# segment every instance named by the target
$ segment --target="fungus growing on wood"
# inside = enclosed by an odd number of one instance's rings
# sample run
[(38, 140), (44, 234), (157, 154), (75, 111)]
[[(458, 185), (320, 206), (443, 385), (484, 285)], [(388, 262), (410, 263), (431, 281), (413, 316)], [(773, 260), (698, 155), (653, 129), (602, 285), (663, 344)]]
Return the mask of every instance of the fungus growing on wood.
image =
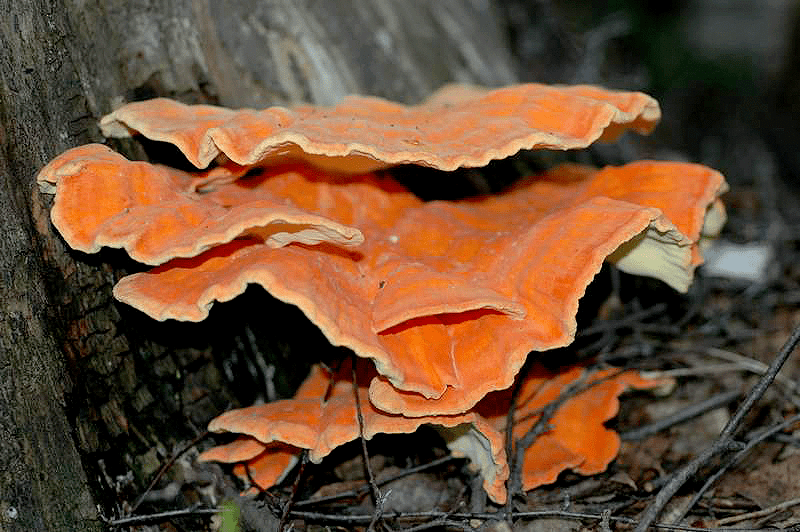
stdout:
[[(293, 242), (312, 244), (327, 241), (343, 246), (354, 246), (363, 242), (363, 236), (358, 230), (286, 204), (278, 198), (237, 196), (229, 189), (237, 187), (232, 182), (245, 173), (242, 168), (219, 167), (196, 175), (165, 166), (130, 161), (101, 144), (90, 144), (69, 150), (46, 165), (37, 177), (44, 189), (57, 193), (50, 215), (54, 225), (72, 248), (89, 253), (97, 252), (104, 246), (125, 249), (132, 258), (145, 264), (158, 265), (177, 257), (193, 257), (206, 250), (242, 237), (258, 234), (267, 245), (277, 247)], [(201, 194), (196, 190), (208, 182), (225, 183), (214, 193)]]
[[(248, 283), (258, 283), (279, 299), (299, 306), (333, 344), (351, 347), (359, 356), (373, 358), (381, 375), (370, 388), (371, 401), (382, 410), (410, 415), (451, 414), (467, 410), (488, 392), (507, 388), (529, 353), (567, 345), (574, 337), (578, 301), (607, 256), (614, 255), (621, 269), (633, 264), (635, 272), (658, 276), (676, 288), (686, 290), (693, 271), (693, 247), (700, 237), (706, 207), (713, 204), (724, 184), (721, 175), (705, 167), (693, 164), (648, 162), (597, 170), (568, 166), (539, 175), (502, 194), (464, 201), (422, 203), (392, 180), (367, 176), (345, 179), (301, 166), (274, 168), (231, 185), (257, 197), (283, 197), (323, 217), (362, 230), (365, 243), (349, 252), (330, 245), (269, 247), (256, 238), (242, 239), (214, 248), (196, 257), (171, 261), (152, 270), (128, 276), (115, 287), (115, 296), (158, 319), (203, 320), (214, 300), (225, 301), (243, 292)], [(676, 174), (687, 179), (682, 190), (671, 185)], [(664, 215), (664, 211), (674, 213), (680, 228)], [(475, 360), (493, 360), (479, 366)]]
[[(299, 450), (308, 449), (310, 461), (318, 463), (334, 449), (359, 437), (360, 433), (353, 387), (351, 363), (347, 361), (332, 375), (317, 364), (292, 398), (228, 411), (211, 421), (209, 430), (217, 432), (230, 432), (247, 436), (220, 447), (216, 447), (202, 453), (200, 460), (244, 463), (258, 472), (261, 480), (280, 479), (292, 465), (273, 460), (276, 449), (269, 447), (278, 441)], [(474, 453), (475, 461), (486, 465), (487, 470), (482, 472), (486, 491), (501, 500), (504, 496), (504, 483), (509, 473), (504, 455), (502, 434), (494, 430), (488, 422), (473, 413), (445, 416), (408, 417), (388, 414), (376, 409), (368, 400), (368, 385), (375, 375), (375, 368), (369, 361), (359, 360), (356, 368), (359, 399), (364, 421), (363, 434), (368, 440), (377, 434), (413, 433), (422, 425), (431, 424), (445, 428), (456, 427), (467, 424), (476, 427), (483, 444), (481, 456)], [(257, 484), (264, 490), (272, 484)]]
[(267, 489), (279, 483), (294, 466), (298, 461), (298, 457), (302, 449), (280, 442), (265, 444), (250, 436), (241, 436), (226, 444), (220, 445), (206, 451), (199, 457), (199, 461), (217, 461), (223, 463), (234, 464), (233, 469), (234, 474), (243, 479), (251, 480), (260, 489)]
[[(629, 389), (649, 389), (661, 386), (666, 382), (645, 378), (633, 371), (623, 371), (613, 368), (590, 371), (580, 367), (571, 367), (553, 370), (535, 364), (525, 375), (519, 393), (514, 414), (513, 439), (516, 443), (538, 422), (541, 410), (554, 401), (571, 386), (582, 384), (580, 389), (557, 408), (548, 422), (548, 429), (539, 435), (525, 451), (522, 466), (522, 489), (527, 490), (555, 481), (558, 474), (567, 469), (586, 476), (603, 472), (617, 455), (621, 444), (618, 434), (603, 424), (618, 414), (619, 406), (618, 396)], [(488, 395), (473, 410), (486, 419), (498, 430), (505, 432), (511, 395), (511, 388)]]
[[(627, 129), (648, 133), (661, 115), (656, 102), (645, 95), (585, 87), (550, 87), (532, 84), (491, 90), (457, 85), (446, 87), (418, 106), (406, 106), (371, 97), (352, 97), (331, 108), (302, 107), (235, 111), (209, 106), (188, 106), (162, 99), (125, 105), (101, 121), (103, 132), (113, 136), (141, 135), (176, 145), (195, 166), (209, 170), (190, 172), (128, 160), (97, 144), (70, 150), (46, 166), (38, 177), (43, 189), (57, 194), (51, 218), (70, 246), (91, 253), (104, 246), (125, 248), (133, 258), (157, 268), (123, 278), (114, 289), (115, 296), (157, 319), (203, 320), (215, 301), (226, 301), (243, 292), (248, 283), (259, 283), (276, 298), (297, 305), (333, 344), (347, 346), (359, 356), (359, 395), (366, 411), (364, 434), (411, 432), (424, 423), (440, 426), (453, 452), (465, 454), (481, 469), (487, 490), (495, 501), (503, 501), (508, 470), (502, 442), (503, 408), (508, 409), (507, 393), (529, 353), (567, 345), (574, 339), (577, 303), (604, 260), (614, 261), (621, 270), (658, 278), (684, 292), (700, 259), (701, 240), (718, 232), (725, 215), (718, 198), (726, 186), (721, 174), (700, 165), (646, 161), (601, 169), (567, 163), (525, 180), (502, 194), (460, 201), (424, 203), (391, 178), (369, 172), (404, 162), (448, 170), (463, 166), (478, 166), (527, 148), (571, 149), (614, 138)], [(337, 376), (333, 395), (321, 402), (321, 376), (312, 374), (295, 399), (222, 414), (211, 427), (248, 435), (203, 455), (249, 467), (259, 485), (271, 485), (290, 464), (298, 448), (308, 448), (314, 461), (359, 434), (347, 378)], [(526, 488), (550, 481), (565, 467), (588, 473), (605, 469), (619, 443), (601, 424), (616, 412), (616, 397), (624, 387), (649, 385), (634, 375), (613, 377), (559, 410), (552, 430), (537, 440), (526, 458)], [(532, 419), (544, 401), (581, 373), (575, 369), (548, 375), (540, 368), (524, 377), (525, 400), (518, 411)], [(572, 421), (557, 422), (592, 416), (592, 437), (605, 442), (599, 449), (588, 449), (585, 436), (569, 433)], [(599, 408), (580, 415), (568, 412), (593, 404)]]
[[(309, 451), (311, 461), (318, 463), (335, 448), (359, 437), (360, 431), (357, 419), (350, 362), (346, 363), (333, 375), (316, 365), (293, 398), (229, 411), (215, 418), (208, 427), (211, 431), (236, 433), (242, 436), (229, 443), (209, 449), (201, 454), (200, 460), (237, 464), (239, 474), (254, 481), (260, 489), (267, 489), (278, 482), (295, 463), (289, 458), (304, 449)], [(602, 424), (617, 414), (619, 395), (628, 388), (649, 388), (660, 384), (629, 371), (602, 370), (586, 377), (587, 388), (566, 400), (555, 412), (546, 431), (525, 451), (522, 472), (523, 489), (527, 490), (555, 481), (558, 474), (569, 468), (585, 475), (603, 472), (619, 451), (619, 436)], [(473, 468), (482, 475), (484, 488), (492, 500), (502, 504), (507, 498), (505, 483), (510, 472), (504, 442), (506, 420), (511, 398), (511, 389), (490, 394), (472, 409), (458, 415), (410, 417), (382, 412), (369, 403), (367, 388), (375, 369), (366, 361), (360, 360), (357, 366), (359, 398), (364, 415), (363, 435), (367, 440), (377, 434), (412, 433), (424, 424), (437, 428), (453, 455), (468, 457)], [(535, 364), (524, 377), (515, 412), (514, 441), (519, 440), (539, 419), (540, 411), (568, 387), (583, 377), (585, 370), (575, 367), (553, 372)]]
[(204, 168), (221, 154), (237, 164), (267, 166), (296, 158), (333, 172), (364, 173), (395, 165), (407, 163), (429, 166), (443, 170), (485, 166), (490, 160), (505, 158), (523, 149), (581, 149), (598, 140), (612, 141), (627, 129), (649, 134), (660, 118), (660, 110), (656, 101), (643, 93), (614, 91), (588, 86), (559, 87), (537, 84), (524, 84), (495, 89), (458, 85), (447, 85), (422, 104), (408, 106), (369, 96), (350, 96), (334, 107), (297, 106), (293, 108), (273, 107), (263, 110), (233, 110), (205, 105), (186, 105), (163, 98), (127, 104), (101, 119), (101, 129), (106, 136), (122, 137), (137, 133), (154, 140), (172, 143), (198, 168)]

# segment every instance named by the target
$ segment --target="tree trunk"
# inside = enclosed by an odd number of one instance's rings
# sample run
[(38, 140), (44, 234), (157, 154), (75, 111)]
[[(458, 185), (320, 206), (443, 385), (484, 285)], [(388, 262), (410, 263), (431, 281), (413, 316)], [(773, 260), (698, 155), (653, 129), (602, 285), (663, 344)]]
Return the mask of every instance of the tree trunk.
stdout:
[[(39, 193), (33, 178), (44, 163), (71, 146), (103, 140), (96, 125), (99, 118), (124, 101), (156, 96), (231, 106), (264, 106), (307, 100), (330, 104), (350, 92), (369, 93), (414, 103), (448, 80), (495, 85), (514, 81), (514, 69), (493, 4), (444, 0), (393, 2), (382, 0), (227, 2), (179, 0), (82, 2), (66, 0), (2, 0), (0, 30), (0, 275), (0, 530), (101, 530), (97, 506), (110, 518), (139, 492), (174, 446), (198, 433), (210, 418), (231, 405), (288, 393), (301, 376), (294, 367), (298, 355), (325, 341), (301, 315), (259, 290), (252, 290), (201, 325), (158, 323), (112, 300), (111, 286), (123, 272), (139, 268), (121, 253), (107, 250), (93, 257), (69, 250), (49, 223), (49, 197)], [(114, 145), (131, 157), (162, 156), (155, 147), (128, 140)]]

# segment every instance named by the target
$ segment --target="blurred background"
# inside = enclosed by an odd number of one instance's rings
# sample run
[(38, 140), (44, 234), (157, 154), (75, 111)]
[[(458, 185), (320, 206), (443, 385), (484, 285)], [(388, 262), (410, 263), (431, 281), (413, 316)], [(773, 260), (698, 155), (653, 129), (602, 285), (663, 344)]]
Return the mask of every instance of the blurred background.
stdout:
[[(800, 162), (798, 118), (800, 114), (800, 3), (795, 0), (675, 0), (653, 1), (619, 0), (597, 1), (543, 0), (501, 0), (522, 80), (558, 83), (596, 83), (611, 87), (645, 91), (660, 100), (664, 119), (651, 137), (630, 140), (627, 153), (607, 151), (604, 156), (611, 164), (635, 154), (663, 158), (687, 158), (722, 170), (736, 191), (729, 206), (735, 210), (744, 201), (747, 214), (761, 214), (775, 223), (779, 213), (783, 223), (796, 227), (800, 220), (798, 193)], [(750, 226), (744, 229), (750, 239), (769, 236), (753, 234), (767, 228)]]

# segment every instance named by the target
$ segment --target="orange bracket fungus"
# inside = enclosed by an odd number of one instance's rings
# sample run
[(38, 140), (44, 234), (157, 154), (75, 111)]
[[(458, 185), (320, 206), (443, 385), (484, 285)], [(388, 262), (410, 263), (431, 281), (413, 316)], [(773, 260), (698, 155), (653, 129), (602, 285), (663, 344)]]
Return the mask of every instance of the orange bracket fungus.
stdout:
[[(469, 457), (484, 477), (484, 486), (494, 501), (503, 502), (508, 468), (502, 437), (511, 386), (529, 353), (567, 345), (575, 338), (577, 302), (606, 259), (624, 271), (657, 278), (685, 292), (701, 259), (701, 242), (719, 232), (725, 216), (719, 197), (727, 187), (720, 173), (697, 164), (645, 161), (601, 169), (566, 163), (525, 179), (501, 194), (450, 202), (423, 202), (390, 177), (373, 172), (404, 162), (450, 170), (463, 166), (480, 166), (523, 149), (571, 149), (618, 137), (626, 129), (649, 133), (661, 115), (657, 103), (647, 95), (585, 86), (559, 87), (529, 84), (491, 90), (461, 85), (446, 86), (421, 105), (407, 106), (372, 97), (354, 96), (329, 109), (310, 106), (237, 111), (160, 99), (128, 104), (102, 119), (100, 128), (109, 136), (139, 135), (174, 144), (199, 171), (191, 172), (126, 159), (99, 144), (73, 148), (52, 161), (38, 175), (42, 190), (56, 194), (51, 219), (71, 247), (92, 253), (104, 246), (124, 248), (132, 258), (156, 268), (122, 278), (113, 291), (116, 297), (158, 320), (203, 321), (214, 302), (230, 300), (256, 282), (277, 298), (298, 306), (334, 345), (347, 346), (358, 356), (359, 392), (365, 413), (364, 434), (411, 432), (424, 424), (438, 427), (452, 451)], [(232, 411), (212, 421), (211, 429), (243, 434), (239, 439), (206, 452), (203, 458), (235, 463), (264, 489), (276, 482), (302, 448), (316, 461), (359, 435), (348, 372), (336, 376), (332, 395), (323, 400), (329, 376), (317, 367), (293, 399)], [(557, 412), (551, 427), (525, 454), (523, 483), (526, 489), (551, 481), (566, 467), (587, 474), (602, 471), (618, 451), (618, 438), (601, 424), (616, 413), (616, 397), (625, 388), (653, 385), (631, 372), (606, 379), (566, 403)], [(538, 410), (583, 372), (575, 367), (552, 373), (538, 367), (525, 375), (515, 438), (538, 416)]]
[(334, 107), (322, 108), (306, 105), (293, 108), (273, 107), (263, 110), (234, 110), (204, 105), (189, 106), (163, 98), (125, 105), (102, 119), (100, 125), (104, 134), (111, 137), (122, 137), (137, 133), (154, 140), (172, 143), (198, 168), (204, 168), (221, 154), (239, 165), (271, 165), (291, 159), (300, 159), (317, 167), (336, 172), (363, 173), (403, 163), (419, 164), (445, 170), (486, 165), (490, 160), (508, 157), (523, 149), (568, 149), (583, 148), (598, 140), (612, 141), (628, 128), (643, 133), (649, 133), (660, 118), (660, 110), (656, 101), (643, 93), (612, 91), (590, 86), (556, 87), (538, 84), (524, 84), (492, 90), (462, 85), (445, 86), (423, 103), (415, 106), (406, 106), (375, 97), (350, 96)]
[[(225, 197), (225, 202), (216, 201), (214, 195), (197, 193), (198, 183), (208, 182), (208, 174), (237, 176), (243, 173), (240, 169), (217, 168), (202, 175), (193, 175), (173, 168), (141, 162), (131, 162), (103, 145), (92, 144), (72, 149), (51, 161), (39, 174), (39, 182), (57, 190), (50, 218), (72, 248), (89, 253), (98, 252), (103, 246), (124, 248), (134, 260), (155, 266), (177, 257), (193, 257), (208, 249), (257, 231), (267, 245), (277, 247), (293, 241), (312, 244), (327, 240), (347, 247), (363, 242), (363, 235), (356, 229), (265, 197), (261, 199)], [(101, 202), (88, 203), (86, 198), (102, 198)]]
[[(574, 337), (577, 302), (605, 259), (633, 240), (640, 241), (619, 257), (681, 289), (687, 288), (692, 269), (693, 246), (701, 234), (704, 210), (695, 206), (712, 204), (723, 182), (719, 174), (701, 166), (678, 163), (633, 163), (627, 166), (586, 173), (579, 183), (572, 179), (574, 172), (558, 168), (523, 183), (502, 195), (462, 201), (422, 203), (390, 179), (329, 177), (306, 167), (280, 167), (219, 188), (211, 194), (240, 196), (244, 188), (258, 200), (282, 196), (296, 205), (362, 231), (365, 243), (349, 251), (331, 245), (267, 247), (257, 238), (241, 238), (191, 258), (172, 260), (152, 270), (123, 278), (115, 288), (115, 296), (159, 319), (203, 320), (214, 300), (225, 301), (243, 292), (248, 283), (259, 283), (275, 296), (300, 307), (334, 344), (348, 346), (360, 356), (373, 358), (380, 374), (369, 391), (372, 402), (384, 411), (409, 415), (450, 414), (466, 411), (488, 392), (509, 387), (529, 352), (568, 345)], [(673, 176), (677, 170), (691, 179), (684, 190), (665, 185), (663, 176)], [(680, 229), (663, 214), (670, 208), (680, 212)], [(692, 207), (672, 205), (690, 194)], [(644, 250), (642, 259), (632, 259), (638, 250)]]
[[(262, 489), (268, 489), (283, 477), (301, 449), (309, 449), (312, 462), (318, 462), (335, 448), (359, 437), (350, 365), (346, 363), (332, 376), (317, 365), (293, 398), (229, 411), (214, 419), (208, 428), (213, 431), (238, 433), (242, 436), (230, 443), (210, 449), (201, 454), (200, 460), (239, 464), (241, 474), (250, 478)], [(658, 382), (639, 377), (633, 372), (613, 373), (610, 369), (591, 374), (588, 380), (597, 383), (565, 402), (550, 420), (551, 428), (526, 450), (522, 476), (524, 490), (554, 481), (559, 473), (569, 468), (586, 475), (603, 471), (617, 454), (620, 445), (619, 436), (602, 425), (618, 411), (617, 396), (626, 389), (654, 387)], [(503, 504), (507, 497), (505, 485), (509, 472), (504, 442), (506, 416), (511, 400), (510, 390), (491, 393), (473, 408), (461, 414), (415, 417), (384, 413), (368, 402), (367, 387), (375, 369), (361, 360), (358, 364), (358, 389), (364, 415), (363, 436), (368, 439), (379, 433), (412, 433), (424, 424), (436, 427), (454, 455), (467, 457), (483, 478), (483, 486), (493, 501)], [(576, 366), (556, 373), (535, 365), (525, 376), (520, 390), (513, 431), (515, 441), (520, 438), (538, 421), (539, 411), (585, 372)]]

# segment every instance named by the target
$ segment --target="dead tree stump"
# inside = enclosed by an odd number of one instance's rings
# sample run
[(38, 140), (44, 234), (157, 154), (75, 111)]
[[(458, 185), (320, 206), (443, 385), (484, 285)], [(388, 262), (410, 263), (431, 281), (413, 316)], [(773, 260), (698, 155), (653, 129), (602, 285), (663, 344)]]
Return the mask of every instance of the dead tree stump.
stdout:
[[(491, 85), (513, 82), (516, 76), (496, 5), (448, 0), (411, 2), (339, 1), (154, 1), (137, 6), (122, 0), (95, 3), (70, 0), (7, 0), (0, 3), (0, 148), (0, 457), (0, 530), (101, 530), (97, 505), (107, 514), (144, 484), (175, 443), (195, 435), (218, 411), (261, 393), (269, 377), (264, 358), (276, 369), (278, 393), (287, 393), (302, 375), (293, 374), (287, 357), (322, 339), (312, 326), (261, 291), (253, 291), (202, 325), (158, 323), (112, 300), (111, 288), (121, 274), (141, 268), (119, 252), (107, 251), (92, 257), (68, 249), (49, 223), (50, 197), (40, 194), (33, 179), (44, 163), (67, 148), (88, 142), (105, 142), (96, 125), (99, 118), (123, 102), (157, 96), (237, 107), (282, 104), (305, 100), (330, 104), (350, 92), (374, 94), (408, 102), (418, 101), (446, 81), (465, 81)], [(129, 156), (143, 158), (157, 153), (134, 140), (114, 145)], [(312, 331), (297, 343), (281, 319)], [(231, 384), (238, 363), (253, 382)], [(267, 311), (282, 318), (264, 320)]]

